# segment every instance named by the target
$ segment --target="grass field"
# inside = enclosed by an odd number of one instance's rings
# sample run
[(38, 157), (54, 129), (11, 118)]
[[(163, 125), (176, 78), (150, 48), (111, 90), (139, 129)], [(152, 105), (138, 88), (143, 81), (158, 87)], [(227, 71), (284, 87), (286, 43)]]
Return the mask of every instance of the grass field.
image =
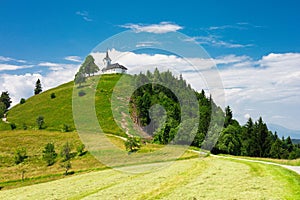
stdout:
[[(61, 166), (62, 158), (58, 156), (54, 165), (47, 167), (45, 162), (42, 158), (42, 152), (46, 144), (50, 142), (54, 143), (56, 152), (59, 154), (61, 147), (68, 141), (73, 147), (72, 153), (76, 153), (76, 147), (81, 144), (81, 140), (76, 132), (60, 132), (40, 130), (39, 131), (27, 130), (17, 130), (15, 131), (0, 131), (0, 186), (2, 190), (34, 184), (62, 178), (64, 170)], [(106, 166), (102, 164), (89, 153), (82, 156), (76, 156), (71, 159), (72, 168), (71, 171), (78, 173), (83, 173), (96, 170), (101, 170), (106, 168)], [(26, 148), (28, 157), (24, 162), (18, 165), (14, 164), (14, 151), (21, 147)], [(138, 154), (148, 153), (159, 149), (163, 147), (162, 145), (148, 144), (147, 145), (143, 145)], [(108, 139), (121, 150), (125, 151), (124, 141), (118, 137), (111, 135), (107, 135)], [(197, 157), (197, 154), (189, 151), (182, 155), (181, 159), (189, 159), (187, 158)], [(21, 179), (23, 170), (24, 172), (24, 180)]]
[[(207, 158), (201, 158), (177, 161), (170, 166), (151, 173), (133, 174), (124, 173), (120, 171), (111, 169), (66, 177), (66, 178), (50, 182), (3, 191), (0, 192), (0, 199), (104, 199), (300, 199), (300, 177), (289, 171), (279, 167), (260, 164), (206, 157)], [(134, 166), (137, 168), (144, 167), (142, 166)]]

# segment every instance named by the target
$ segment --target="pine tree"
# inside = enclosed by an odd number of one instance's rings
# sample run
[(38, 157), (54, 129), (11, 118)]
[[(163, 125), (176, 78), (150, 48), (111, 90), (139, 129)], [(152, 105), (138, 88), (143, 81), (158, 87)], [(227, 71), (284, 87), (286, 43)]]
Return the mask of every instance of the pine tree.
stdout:
[(0, 98), (0, 102), (3, 102), (6, 108), (6, 112), (7, 110), (10, 106), (12, 102), (10, 96), (9, 98), (9, 94), (7, 90), (6, 92), (2, 92)]
[(40, 79), (38, 79), (35, 86), (34, 93), (36, 95), (41, 93), (42, 92), (42, 88)]

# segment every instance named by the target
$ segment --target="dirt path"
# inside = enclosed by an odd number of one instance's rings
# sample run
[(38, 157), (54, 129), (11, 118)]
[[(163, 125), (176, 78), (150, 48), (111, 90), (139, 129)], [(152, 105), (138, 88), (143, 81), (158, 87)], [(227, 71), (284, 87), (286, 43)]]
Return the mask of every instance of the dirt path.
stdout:
[(215, 155), (211, 154), (211, 156), (216, 157), (229, 159), (245, 161), (250, 162), (266, 164), (270, 165), (274, 165), (282, 167), (290, 170), (295, 172), (300, 175), (300, 166), (293, 166), (281, 164), (269, 162), (265, 161), (253, 160), (241, 158), (233, 157), (229, 157), (225, 156)]
[[(300, 166), (295, 166), (280, 164), (271, 162), (256, 160), (252, 160), (243, 158), (233, 157), (221, 156), (219, 155), (209, 154), (213, 157), (229, 159), (245, 161), (250, 162), (266, 164), (271, 165), (279, 166), (290, 170), (295, 172), (300, 175)], [(193, 150), (189, 150), (200, 154), (207, 154), (207, 153), (199, 151)]]

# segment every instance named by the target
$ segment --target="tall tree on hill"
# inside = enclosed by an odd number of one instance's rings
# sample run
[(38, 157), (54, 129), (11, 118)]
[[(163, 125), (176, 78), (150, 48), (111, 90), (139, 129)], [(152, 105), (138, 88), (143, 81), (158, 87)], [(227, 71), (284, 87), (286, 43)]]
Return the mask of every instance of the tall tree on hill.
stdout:
[(233, 115), (230, 107), (228, 105), (225, 109), (225, 118), (224, 125), (225, 129), (228, 125), (232, 124), (232, 119)]
[(1, 96), (0, 97), (0, 102), (3, 102), (5, 106), (5, 111), (7, 111), (7, 110), (10, 106), (12, 102), (10, 96), (9, 98), (9, 94), (7, 90), (6, 92), (2, 92)]
[(34, 92), (35, 95), (40, 94), (42, 92), (42, 88), (40, 79), (39, 78), (36, 82)]
[(92, 73), (94, 76), (94, 73), (98, 72), (100, 70), (98, 66), (93, 62), (95, 61), (94, 58), (90, 55), (88, 55), (85, 59), (84, 63), (81, 66), (79, 71), (84, 73), (88, 75), (89, 77)]

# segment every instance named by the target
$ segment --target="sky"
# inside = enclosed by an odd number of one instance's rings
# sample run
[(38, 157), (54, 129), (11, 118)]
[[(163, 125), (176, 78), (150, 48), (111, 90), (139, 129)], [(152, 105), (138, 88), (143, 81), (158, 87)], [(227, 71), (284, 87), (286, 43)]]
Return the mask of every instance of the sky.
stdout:
[[(207, 1), (99, 1), (93, 0), (55, 1), (22, 1), (0, 0), (0, 91), (8, 91), (15, 105), (22, 98), (27, 98), (33, 95), (34, 84), (39, 77), (42, 81), (44, 90), (57, 86), (73, 79), (78, 68), (86, 56), (100, 43), (111, 37), (124, 31), (131, 31), (135, 33), (148, 33), (160, 35), (177, 32), (187, 35), (189, 42), (204, 48), (216, 65), (223, 84), (223, 89), (225, 93), (225, 104), (231, 107), (235, 116), (243, 125), (250, 116), (256, 120), (260, 115), (268, 123), (277, 124), (290, 129), (300, 130), (300, 24), (299, 1), (294, 0), (278, 1), (257, 1), (219, 1), (215, 0)], [(182, 61), (169, 56), (141, 55), (137, 53), (131, 53), (129, 58), (117, 61), (133, 68), (137, 58), (158, 62), (164, 61), (178, 66)], [(184, 73), (184, 77), (193, 82), (193, 77)], [(111, 53), (120, 52), (120, 49), (110, 49)], [(199, 90), (200, 85), (192, 84)]]

